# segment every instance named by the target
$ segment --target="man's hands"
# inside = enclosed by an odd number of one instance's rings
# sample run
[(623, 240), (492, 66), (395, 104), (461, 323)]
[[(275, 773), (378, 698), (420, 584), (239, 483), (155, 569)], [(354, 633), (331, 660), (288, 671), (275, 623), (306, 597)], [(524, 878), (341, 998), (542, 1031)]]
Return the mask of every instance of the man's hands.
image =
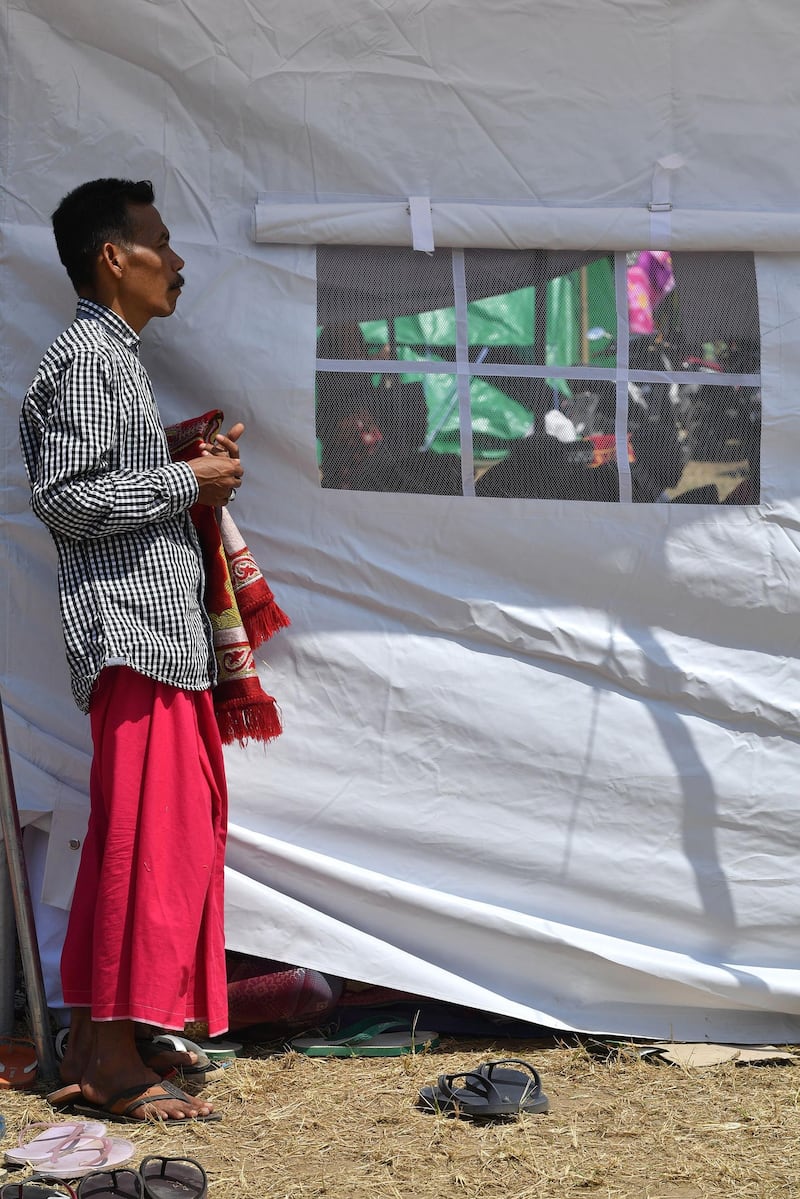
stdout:
[(226, 504), (234, 497), (236, 489), (241, 486), (243, 471), (239, 459), (238, 441), (244, 431), (244, 426), (240, 421), (231, 427), (226, 435), (218, 434), (212, 442), (201, 445), (201, 456), (188, 462), (199, 483), (198, 503), (211, 506), (221, 506)]

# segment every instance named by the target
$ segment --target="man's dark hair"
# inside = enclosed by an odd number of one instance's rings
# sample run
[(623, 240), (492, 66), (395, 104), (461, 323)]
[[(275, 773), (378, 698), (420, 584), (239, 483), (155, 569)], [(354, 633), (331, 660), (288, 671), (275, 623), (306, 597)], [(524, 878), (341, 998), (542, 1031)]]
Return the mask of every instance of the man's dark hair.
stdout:
[(154, 203), (154, 188), (149, 180), (136, 181), (111, 178), (103, 178), (82, 184), (62, 199), (52, 216), (53, 229), (60, 258), (76, 291), (93, 283), (95, 264), (104, 244), (109, 241), (125, 245), (131, 244), (134, 236), (134, 217), (130, 210), (130, 205), (146, 205)]

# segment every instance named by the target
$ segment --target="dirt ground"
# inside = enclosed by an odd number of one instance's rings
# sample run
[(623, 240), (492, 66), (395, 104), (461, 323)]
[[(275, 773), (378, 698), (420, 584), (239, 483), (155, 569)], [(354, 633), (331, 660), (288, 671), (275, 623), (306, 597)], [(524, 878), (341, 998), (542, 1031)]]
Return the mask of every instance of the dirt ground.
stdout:
[(746, 461), (709, 462), (691, 461), (687, 463), (677, 487), (667, 492), (671, 499), (682, 493), (713, 482), (717, 486), (720, 504), (747, 473), (748, 465)]
[[(174, 1127), (114, 1125), (108, 1131), (134, 1142), (134, 1164), (149, 1153), (196, 1157), (208, 1171), (210, 1199), (439, 1199), (443, 1194), (485, 1199), (566, 1199), (590, 1192), (613, 1199), (702, 1199), (795, 1196), (800, 1188), (800, 1074), (796, 1066), (718, 1066), (695, 1070), (642, 1060), (630, 1045), (607, 1061), (595, 1057), (582, 1044), (555, 1041), (446, 1041), (427, 1053), (396, 1058), (339, 1060), (313, 1058), (251, 1045), (207, 1092), (224, 1119), (218, 1123)], [(521, 1056), (539, 1069), (551, 1112), (486, 1124), (421, 1112), (414, 1106), (419, 1087), (487, 1060)], [(0, 1104), (7, 1126), (4, 1145), (11, 1146), (26, 1123), (55, 1119), (41, 1093), (3, 1091)], [(0, 1183), (27, 1175), (16, 1170), (0, 1177)]]

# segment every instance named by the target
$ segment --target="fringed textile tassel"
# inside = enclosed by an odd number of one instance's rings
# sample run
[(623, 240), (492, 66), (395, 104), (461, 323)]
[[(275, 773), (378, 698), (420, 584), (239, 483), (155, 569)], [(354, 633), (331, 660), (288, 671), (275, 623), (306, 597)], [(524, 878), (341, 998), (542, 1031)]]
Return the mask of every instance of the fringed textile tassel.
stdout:
[(227, 509), (222, 508), (219, 515), (220, 535), (236, 600), (250, 642), (255, 647), (271, 637), (282, 628), (290, 626), (290, 620), (276, 602), (274, 595)]
[[(223, 745), (237, 742), (243, 746), (250, 740), (269, 742), (281, 734), (282, 724), (276, 700), (261, 687), (252, 650), (291, 622), (276, 603), (275, 598), (226, 509), (220, 509), (218, 514), (209, 506), (196, 504), (189, 510), (202, 550), (206, 579), (204, 602), (211, 623), (218, 677), (213, 692), (214, 709)], [(223, 413), (215, 410), (165, 430), (173, 460), (190, 460), (199, 455), (201, 442), (208, 442), (221, 425)]]

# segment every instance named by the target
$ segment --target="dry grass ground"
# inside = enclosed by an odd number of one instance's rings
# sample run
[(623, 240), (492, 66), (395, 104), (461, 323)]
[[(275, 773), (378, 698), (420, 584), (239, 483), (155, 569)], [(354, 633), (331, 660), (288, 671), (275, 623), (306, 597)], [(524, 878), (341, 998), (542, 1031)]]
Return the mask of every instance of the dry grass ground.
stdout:
[[(580, 1045), (538, 1041), (446, 1041), (430, 1053), (400, 1058), (328, 1060), (252, 1047), (208, 1090), (223, 1118), (222, 1123), (175, 1127), (116, 1125), (110, 1130), (135, 1142), (137, 1161), (148, 1152), (195, 1156), (209, 1173), (211, 1199), (437, 1199), (444, 1195), (491, 1199), (572, 1199), (588, 1192), (611, 1199), (693, 1199), (790, 1197), (800, 1192), (800, 1074), (793, 1066), (682, 1068), (640, 1060), (632, 1050), (609, 1062), (596, 1060)], [(486, 1124), (422, 1113), (413, 1106), (418, 1089), (441, 1073), (465, 1070), (488, 1058), (522, 1056), (536, 1065), (551, 1101), (551, 1113)], [(0, 1107), (7, 1121), (6, 1144), (14, 1141), (24, 1123), (54, 1118), (40, 1093), (0, 1093)]]

